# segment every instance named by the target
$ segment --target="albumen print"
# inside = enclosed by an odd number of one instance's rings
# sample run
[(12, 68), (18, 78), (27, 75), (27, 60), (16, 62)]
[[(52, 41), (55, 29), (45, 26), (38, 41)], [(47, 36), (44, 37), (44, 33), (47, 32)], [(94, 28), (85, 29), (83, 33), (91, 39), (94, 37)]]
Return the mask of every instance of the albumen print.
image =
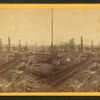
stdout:
[(12, 93), (19, 92), (23, 93), (28, 92), (100, 92), (100, 8), (0, 8), (0, 93), (7, 93), (11, 92)]

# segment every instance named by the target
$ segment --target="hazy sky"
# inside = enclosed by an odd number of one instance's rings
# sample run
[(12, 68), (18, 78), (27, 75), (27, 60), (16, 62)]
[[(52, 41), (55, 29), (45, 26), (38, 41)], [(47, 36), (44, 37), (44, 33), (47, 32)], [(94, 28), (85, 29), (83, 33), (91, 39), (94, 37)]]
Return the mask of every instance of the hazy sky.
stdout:
[[(7, 39), (10, 35), (12, 44), (18, 44), (18, 41), (21, 40), (21, 43), (24, 45), (27, 40), (29, 44), (33, 44), (37, 43), (37, 45), (45, 44), (46, 45), (50, 45), (51, 37), (51, 9), (49, 8), (8, 8), (0, 8), (0, 37), (2, 40), (2, 42), (6, 44), (8, 40)], [(75, 43), (79, 43), (80, 41), (80, 37), (83, 36), (84, 42), (86, 44), (91, 44), (91, 40), (94, 40), (94, 44), (98, 44), (100, 40), (100, 8), (54, 8), (53, 12), (54, 22), (53, 24), (54, 28), (54, 44), (56, 44), (62, 42), (67, 42), (72, 38), (76, 39), (75, 40)]]

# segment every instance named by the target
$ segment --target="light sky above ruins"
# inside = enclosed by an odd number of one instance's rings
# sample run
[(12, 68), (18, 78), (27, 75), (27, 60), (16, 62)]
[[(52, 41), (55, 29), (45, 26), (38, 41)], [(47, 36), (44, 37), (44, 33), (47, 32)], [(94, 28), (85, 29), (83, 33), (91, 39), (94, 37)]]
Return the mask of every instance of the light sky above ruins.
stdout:
[[(21, 40), (21, 42), (24, 46), (27, 40), (29, 44), (34, 45), (36, 42), (38, 46), (39, 45), (50, 45), (51, 43), (51, 9), (49, 8), (0, 8), (0, 38), (1, 38), (3, 43), (6, 44), (7, 44), (8, 40), (7, 40), (9, 35), (11, 38), (11, 43), (14, 44), (18, 44), (18, 41)], [(100, 40), (100, 8), (54, 8), (53, 11), (53, 26), (54, 40), (54, 44), (57, 44), (63, 42), (67, 42), (72, 38), (74, 38), (75, 43), (79, 44), (80, 42), (80, 37), (83, 36), (84, 42), (84, 44), (88, 44), (87, 45), (91, 44), (91, 40), (95, 41), (94, 42), (94, 44), (98, 44)]]

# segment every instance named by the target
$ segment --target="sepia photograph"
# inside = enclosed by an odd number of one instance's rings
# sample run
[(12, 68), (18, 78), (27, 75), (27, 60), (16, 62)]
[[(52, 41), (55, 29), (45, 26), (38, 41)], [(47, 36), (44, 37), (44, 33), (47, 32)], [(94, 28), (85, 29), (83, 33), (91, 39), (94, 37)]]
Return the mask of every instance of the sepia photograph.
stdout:
[(100, 92), (100, 8), (90, 8), (85, 8), (0, 8), (0, 93), (13, 93), (18, 92), (22, 93), (35, 92)]

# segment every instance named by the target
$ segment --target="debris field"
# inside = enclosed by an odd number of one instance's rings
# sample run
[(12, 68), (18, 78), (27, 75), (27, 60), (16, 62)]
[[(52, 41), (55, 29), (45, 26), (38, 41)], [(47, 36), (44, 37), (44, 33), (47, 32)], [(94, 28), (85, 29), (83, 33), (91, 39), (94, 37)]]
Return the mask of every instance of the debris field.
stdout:
[[(65, 82), (60, 86), (56, 89), (52, 89), (52, 88), (49, 82), (49, 77), (54, 70), (52, 65), (51, 64), (50, 59), (51, 61), (51, 56), (49, 55), (36, 55), (28, 53), (23, 57), (22, 57), (21, 61), (20, 61), (16, 64), (10, 70), (10, 68), (4, 73), (0, 75), (0, 92), (55, 92), (53, 91), (60, 92), (67, 92), (92, 91), (100, 91), (99, 86), (100, 88), (99, 81), (100, 77), (100, 64), (96, 62), (94, 62), (90, 65), (86, 68), (88, 69), (83, 70), (78, 73), (77, 73), (73, 76), (72, 76), (65, 80)], [(66, 67), (70, 67), (70, 65), (73, 65), (78, 63), (86, 59), (89, 55), (87, 54), (75, 54), (70, 55), (68, 56), (60, 56), (57, 60), (58, 62), (59, 60), (62, 65), (62, 66), (59, 65), (57, 69), (57, 70), (61, 70), (61, 69)], [(6, 58), (10, 58), (8, 55)], [(14, 55), (13, 58), (15, 57)], [(56, 67), (56, 64), (55, 65)]]

